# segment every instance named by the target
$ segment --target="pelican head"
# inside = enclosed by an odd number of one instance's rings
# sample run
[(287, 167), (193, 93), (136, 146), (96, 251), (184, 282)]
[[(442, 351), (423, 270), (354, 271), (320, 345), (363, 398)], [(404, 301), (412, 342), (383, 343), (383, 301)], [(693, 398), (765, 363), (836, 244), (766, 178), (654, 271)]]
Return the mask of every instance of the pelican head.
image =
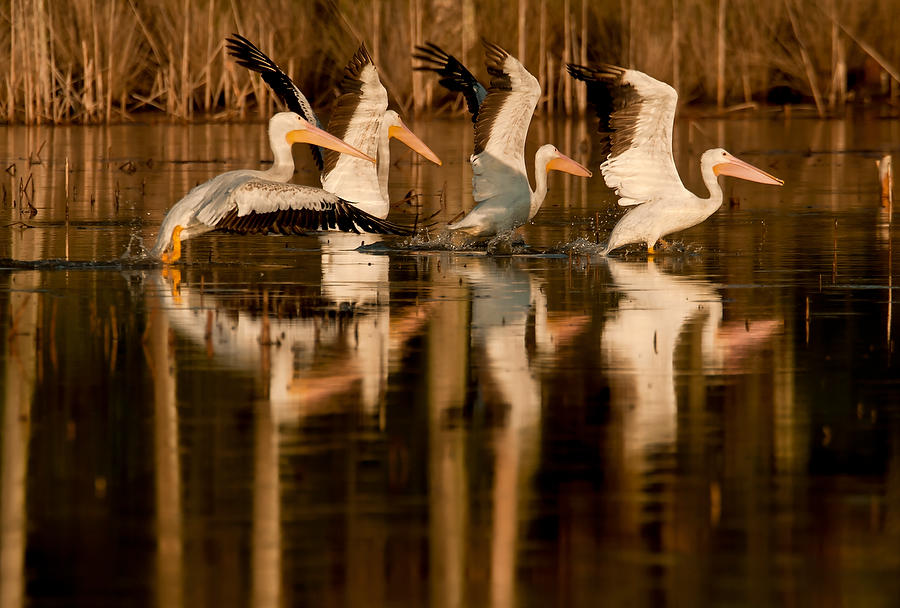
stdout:
[(537, 155), (539, 159), (545, 159), (544, 164), (547, 172), (554, 170), (563, 172), (582, 177), (591, 177), (593, 173), (577, 162), (560, 152), (556, 147), (551, 144), (545, 144), (538, 150)]
[(407, 127), (396, 111), (388, 110), (384, 115), (383, 120), (383, 124), (388, 127), (388, 137), (397, 139), (414, 151), (425, 158), (440, 166), (442, 162), (438, 156)]
[(705, 151), (701, 158), (701, 165), (704, 169), (709, 166), (715, 175), (726, 175), (746, 180), (765, 184), (778, 185), (783, 185), (784, 181), (771, 175), (764, 171), (732, 155), (721, 147)]
[(281, 112), (274, 115), (269, 122), (269, 135), (273, 149), (281, 145), (280, 141), (286, 141), (289, 145), (295, 143), (309, 143), (354, 156), (374, 163), (375, 159), (365, 154), (336, 137), (313, 125), (294, 112)]

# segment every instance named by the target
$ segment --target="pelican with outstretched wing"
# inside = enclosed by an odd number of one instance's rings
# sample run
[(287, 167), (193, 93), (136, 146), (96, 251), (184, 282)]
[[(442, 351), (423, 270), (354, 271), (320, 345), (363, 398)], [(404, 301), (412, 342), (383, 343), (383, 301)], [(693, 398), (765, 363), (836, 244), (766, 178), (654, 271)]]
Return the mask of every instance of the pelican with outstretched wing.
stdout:
[[(375, 165), (327, 150), (323, 153), (314, 148), (313, 155), (321, 172), (321, 187), (357, 207), (379, 218), (387, 218), (390, 208), (388, 181), (390, 165), (390, 138), (396, 138), (422, 156), (440, 166), (442, 160), (404, 124), (398, 113), (388, 109), (388, 95), (379, 78), (377, 68), (363, 43), (347, 64), (340, 86), (341, 93), (328, 125), (328, 131), (375, 159)], [(234, 33), (227, 40), (228, 51), (239, 65), (259, 73), (272, 90), (290, 109), (314, 123), (319, 122), (308, 100), (285, 72), (255, 45), (243, 36)]]
[(547, 173), (556, 170), (588, 178), (592, 172), (558, 151), (552, 144), (541, 145), (535, 156), (535, 190), (530, 189), (524, 155), (525, 141), (530, 122), (542, 90), (536, 78), (527, 71), (522, 64), (499, 46), (484, 41), (487, 70), (492, 77), (490, 89), (486, 89), (454, 58), (433, 44), (417, 48), (416, 57), (426, 63), (416, 68), (435, 71), (442, 76), (441, 84), (452, 90), (465, 93), (474, 121), (474, 153), (470, 158), (473, 171), (473, 197), (477, 204), (464, 218), (446, 227), (479, 237), (492, 236), (518, 227), (531, 220), (539, 210), (547, 192)]
[(599, 131), (608, 137), (608, 156), (601, 166), (601, 172), (607, 185), (619, 196), (619, 205), (632, 207), (616, 224), (604, 250), (604, 254), (630, 243), (646, 243), (650, 253), (654, 252), (657, 243), (663, 236), (692, 227), (704, 221), (718, 209), (723, 199), (723, 193), (716, 176), (727, 175), (764, 184), (782, 185), (783, 181), (719, 148), (707, 150), (701, 157), (701, 174), (710, 196), (704, 200), (685, 188), (675, 166), (672, 147), (672, 134), (678, 94), (672, 87), (641, 72), (610, 65), (591, 67), (568, 64), (568, 71), (575, 78), (586, 82), (589, 101), (596, 107), (600, 123)]
[(244, 234), (275, 232), (293, 234), (309, 231), (334, 229), (352, 232), (369, 232), (393, 234), (410, 234), (411, 230), (370, 215), (337, 196), (319, 188), (286, 183), (293, 176), (294, 164), (290, 149), (293, 143), (305, 142), (355, 156), (369, 163), (375, 163), (372, 158), (308, 122), (293, 112), (280, 112), (269, 120), (268, 135), (274, 158), (274, 164), (267, 170), (239, 170), (227, 172), (197, 186), (169, 210), (162, 222), (156, 242), (149, 255), (170, 264), (181, 256), (181, 241), (214, 230)]

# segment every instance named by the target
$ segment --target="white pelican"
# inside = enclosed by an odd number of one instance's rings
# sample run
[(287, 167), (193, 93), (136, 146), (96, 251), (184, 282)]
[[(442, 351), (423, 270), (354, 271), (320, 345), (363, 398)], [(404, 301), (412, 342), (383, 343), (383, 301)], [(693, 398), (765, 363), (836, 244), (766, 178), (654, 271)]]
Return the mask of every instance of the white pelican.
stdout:
[(610, 152), (600, 168), (605, 182), (619, 197), (619, 206), (634, 206), (616, 223), (603, 254), (627, 244), (646, 242), (649, 252), (653, 254), (656, 243), (665, 235), (692, 227), (704, 221), (720, 207), (723, 195), (717, 180), (717, 175), (728, 175), (764, 184), (782, 185), (783, 181), (735, 157), (721, 148), (707, 150), (701, 157), (701, 175), (710, 195), (707, 199), (698, 197), (684, 187), (675, 166), (672, 149), (672, 133), (678, 93), (671, 87), (641, 72), (610, 65), (591, 67), (568, 64), (568, 71), (575, 78), (587, 82), (588, 99), (595, 105), (600, 122), (599, 131), (609, 137)]
[[(274, 232), (290, 233), (335, 228), (345, 231), (364, 231), (399, 234), (409, 234), (410, 230), (374, 217), (322, 189), (286, 183), (293, 175), (294, 165), (290, 145), (301, 142), (312, 143), (358, 157), (372, 164), (373, 159), (326, 132), (314, 126), (293, 112), (283, 112), (275, 115), (269, 120), (268, 135), (274, 158), (274, 164), (267, 170), (239, 170), (227, 172), (197, 186), (171, 208), (163, 220), (154, 246), (149, 254), (168, 264), (178, 260), (181, 254), (181, 241), (214, 230), (233, 232), (244, 234)], [(166, 252), (171, 244), (172, 252)]]
[[(377, 160), (375, 165), (328, 151), (323, 155), (314, 148), (313, 155), (321, 172), (321, 187), (380, 219), (387, 217), (390, 209), (388, 178), (390, 163), (389, 138), (396, 138), (422, 156), (440, 166), (441, 161), (434, 152), (406, 127), (397, 112), (388, 109), (388, 95), (378, 76), (378, 71), (363, 43), (346, 66), (340, 87), (341, 93), (328, 125), (328, 131)], [(318, 120), (308, 100), (285, 72), (248, 39), (234, 33), (228, 40), (228, 51), (240, 65), (258, 73), (289, 109), (318, 125)]]
[[(459, 230), (477, 237), (490, 236), (519, 227), (533, 218), (538, 211), (547, 193), (547, 173), (551, 170), (563, 171), (577, 176), (590, 177), (592, 173), (548, 143), (540, 147), (535, 156), (535, 190), (531, 190), (525, 165), (524, 150), (528, 127), (541, 92), (540, 84), (519, 61), (500, 47), (483, 40), (486, 53), (488, 72), (492, 75), (491, 85), (474, 115), (474, 153), (470, 158), (473, 171), (473, 198), (478, 203), (463, 219), (447, 226), (451, 230)], [(435, 64), (418, 67), (435, 71), (444, 76), (440, 82), (452, 90), (465, 92), (470, 110), (479, 98), (481, 84), (458, 62), (434, 44), (419, 48), (417, 58)]]

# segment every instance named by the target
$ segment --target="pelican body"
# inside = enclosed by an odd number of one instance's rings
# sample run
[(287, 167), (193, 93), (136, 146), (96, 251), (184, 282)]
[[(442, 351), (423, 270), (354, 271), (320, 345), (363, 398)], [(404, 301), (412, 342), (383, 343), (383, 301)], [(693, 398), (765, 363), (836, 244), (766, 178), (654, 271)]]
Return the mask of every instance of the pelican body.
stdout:
[(437, 72), (442, 78), (440, 83), (447, 88), (464, 94), (474, 122), (474, 154), (470, 157), (473, 173), (473, 197), (477, 204), (464, 218), (446, 227), (453, 231), (461, 231), (475, 237), (487, 237), (516, 228), (531, 220), (536, 215), (547, 193), (547, 172), (556, 170), (588, 178), (592, 173), (548, 143), (540, 147), (535, 156), (535, 187), (533, 191), (528, 180), (524, 155), (525, 141), (529, 125), (541, 92), (540, 84), (517, 59), (495, 44), (483, 41), (486, 53), (486, 67), (492, 77), (491, 86), (486, 89), (461, 63), (434, 44), (418, 47), (415, 57), (425, 63), (415, 68)]
[(610, 65), (591, 67), (568, 64), (568, 71), (575, 78), (586, 82), (589, 101), (595, 106), (608, 150), (607, 158), (601, 165), (601, 172), (607, 185), (619, 196), (618, 205), (632, 207), (614, 227), (603, 254), (632, 243), (646, 243), (651, 254), (662, 237), (697, 225), (714, 213), (722, 204), (723, 194), (717, 179), (719, 175), (728, 175), (764, 184), (782, 185), (783, 181), (719, 148), (708, 150), (701, 155), (701, 175), (709, 193), (709, 198), (700, 198), (685, 188), (675, 166), (672, 149), (672, 134), (678, 94), (672, 87), (641, 72)]
[[(341, 94), (328, 125), (328, 131), (376, 160), (374, 164), (327, 150), (323, 152), (314, 147), (313, 155), (319, 169), (323, 188), (377, 218), (386, 218), (390, 209), (388, 182), (390, 163), (390, 138), (397, 139), (422, 156), (440, 166), (442, 160), (404, 124), (397, 112), (388, 109), (388, 94), (381, 82), (374, 62), (363, 43), (348, 63), (340, 87)], [(285, 72), (255, 45), (243, 36), (234, 34), (228, 38), (228, 51), (240, 65), (258, 73), (289, 109), (318, 125), (318, 120), (308, 100)]]
[(310, 230), (337, 229), (356, 232), (363, 231), (396, 234), (409, 234), (410, 230), (374, 217), (354, 207), (336, 196), (318, 188), (286, 183), (293, 175), (294, 165), (291, 149), (293, 143), (305, 142), (356, 156), (374, 164), (373, 159), (326, 132), (314, 126), (293, 112), (283, 112), (275, 115), (269, 120), (268, 135), (274, 158), (273, 166), (266, 170), (239, 170), (227, 172), (197, 186), (171, 208), (163, 220), (156, 242), (149, 255), (170, 264), (178, 259), (181, 253), (181, 241), (214, 230), (245, 234), (271, 232), (298, 233)]

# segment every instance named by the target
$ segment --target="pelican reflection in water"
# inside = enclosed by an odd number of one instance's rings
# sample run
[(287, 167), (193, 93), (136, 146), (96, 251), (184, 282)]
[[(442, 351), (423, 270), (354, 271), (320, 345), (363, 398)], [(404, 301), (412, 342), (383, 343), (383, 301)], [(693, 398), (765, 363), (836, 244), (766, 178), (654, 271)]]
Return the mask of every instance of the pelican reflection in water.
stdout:
[[(451, 599), (463, 596), (464, 588), (456, 585), (466, 579), (464, 572), (482, 568), (489, 574), (491, 606), (516, 606), (515, 583), (525, 524), (528, 520), (535, 473), (540, 463), (541, 421), (544, 404), (544, 372), (554, 366), (559, 355), (591, 322), (587, 315), (550, 311), (541, 271), (529, 267), (529, 260), (473, 256), (462, 259), (451, 254), (440, 257), (447, 281), (434, 317), (445, 326), (432, 328), (439, 342), (432, 347), (430, 368), (435, 370), (431, 383), (451, 378), (463, 384), (470, 375), (477, 377), (476, 392), (463, 392), (452, 385), (430, 392), (430, 533), (436, 540), (430, 557), (438, 574), (433, 597), (441, 596), (435, 605), (461, 605)], [(467, 446), (446, 423), (456, 409), (467, 404), (474, 419), (487, 422), (491, 447), (482, 454), (477, 445)], [(481, 522), (491, 522), (483, 541), (469, 549), (459, 546), (461, 529), (479, 529)], [(490, 499), (471, 504), (465, 490), (487, 474), (491, 480)], [(468, 325), (447, 323), (458, 309), (469, 310)], [(476, 468), (458, 465), (466, 461), (479, 462)]]
[[(323, 239), (321, 288), (317, 295), (297, 285), (298, 294), (278, 282), (265, 294), (260, 287), (216, 296), (216, 284), (206, 279), (203, 289), (189, 278), (173, 289), (164, 281), (162, 272), (157, 274), (158, 294), (172, 328), (224, 367), (258, 374), (267, 399), (277, 406), (276, 416), (293, 416), (299, 411), (290, 406), (314, 407), (318, 404), (327, 405), (329, 399), (358, 389), (363, 410), (376, 413), (386, 388), (388, 374), (401, 357), (389, 358), (420, 330), (428, 317), (429, 306), (390, 308), (388, 293), (388, 257), (343, 249), (341, 245)], [(331, 233), (332, 238), (343, 236), (358, 240), (362, 236)]]
[(614, 287), (622, 296), (616, 308), (604, 322), (602, 338), (602, 359), (610, 377), (612, 402), (623, 411), (624, 420), (626, 461), (632, 456), (638, 459), (657, 449), (668, 449), (676, 439), (678, 404), (676, 392), (676, 350), (684, 341), (690, 325), (699, 332), (702, 349), (702, 371), (713, 372), (728, 369), (742, 358), (762, 347), (782, 326), (782, 320), (723, 321), (724, 307), (718, 286), (706, 281), (663, 272), (654, 261), (635, 263), (606, 259)]

